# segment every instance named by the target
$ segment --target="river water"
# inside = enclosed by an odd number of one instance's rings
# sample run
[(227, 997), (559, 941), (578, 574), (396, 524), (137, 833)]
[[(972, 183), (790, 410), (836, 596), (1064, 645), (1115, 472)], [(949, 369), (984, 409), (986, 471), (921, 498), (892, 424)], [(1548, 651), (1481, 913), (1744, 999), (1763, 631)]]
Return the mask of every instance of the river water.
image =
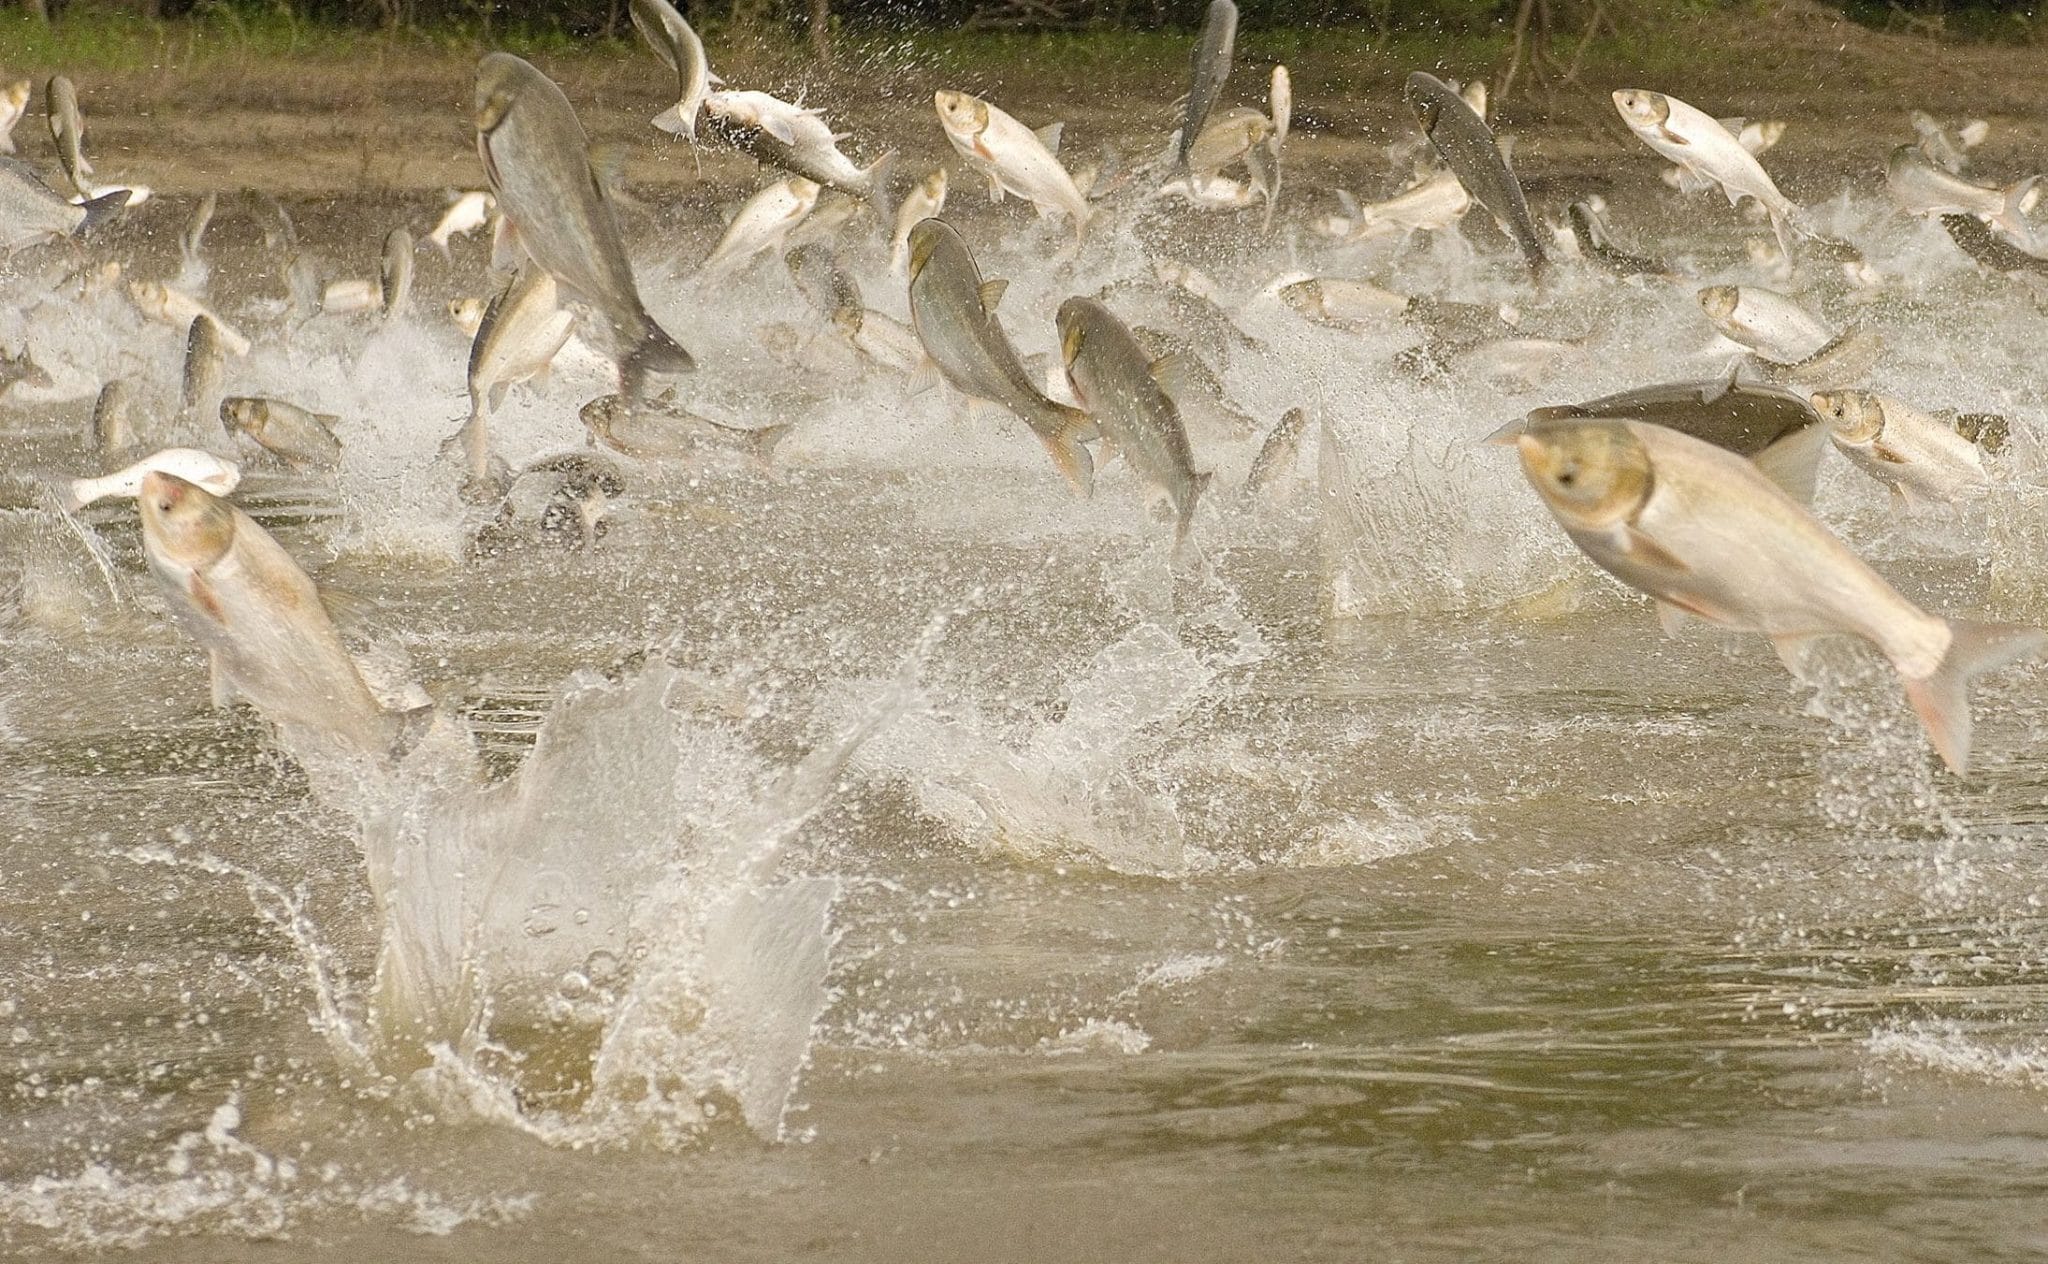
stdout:
[[(1057, 303), (1121, 280), (1109, 303), (1134, 325), (1176, 319), (1150, 261), (1178, 257), (1212, 274), (1251, 345), (1201, 344), (1238, 405), (1262, 426), (1305, 406), (1309, 437), (1273, 495), (1237, 495), (1261, 436), (1197, 422), (1197, 465), (1219, 471), (1181, 554), (1121, 466), (1077, 502), (1018, 424), (851, 360), (770, 260), (721, 288), (675, 280), (717, 232), (708, 205), (626, 215), (650, 305), (705, 366), (683, 389), (707, 416), (796, 427), (773, 461), (640, 468), (594, 549), (570, 548), (522, 525), (487, 551), (436, 447), (461, 418), (466, 339), (440, 315), (447, 297), (485, 293), (485, 247), (459, 242), (452, 268), (425, 252), (409, 318), (324, 317), (290, 329), (257, 204), (229, 196), (211, 238), (213, 299), (258, 342), (227, 383), (337, 413), (346, 458), (331, 480), (249, 466), (239, 500), (316, 574), (379, 687), (424, 686), (444, 718), (391, 776), (363, 785), (300, 764), (253, 712), (210, 709), (203, 657), (163, 617), (127, 501), (84, 512), (110, 576), (38, 497), (43, 477), (97, 472), (84, 423), (101, 380), (130, 376), (145, 430), (174, 405), (182, 331), (143, 322), (118, 289), (57, 285), (81, 257), (55, 248), (13, 262), (0, 346), (27, 344), (56, 380), (0, 399), (9, 616), (0, 626), (0, 1241), (9, 1253), (130, 1249), (130, 1259), (1676, 1259), (1994, 1258), (2048, 1246), (2048, 922), (2040, 903), (2048, 710), (2037, 665), (1980, 684), (1975, 778), (1941, 772), (1886, 668), (1862, 645), (1831, 645), (1802, 684), (1759, 641), (1696, 630), (1676, 639), (1569, 547), (1488, 431), (1530, 407), (1727, 369), (1687, 284), (1625, 284), (1573, 263), (1538, 293), (1476, 212), (1462, 244), (1334, 246), (1292, 227), (1260, 241), (1255, 215), (1128, 220), (1064, 260), (1061, 230), (956, 179), (953, 210), (1023, 352), (1052, 352)], [(1900, 519), (1878, 486), (1830, 454), (1818, 511), (1911, 597), (1943, 612), (2042, 621), (2048, 504), (2030, 436), (2044, 384), (2033, 299), (1860, 190), (1819, 204), (1822, 225), (1863, 245), (1882, 282), (1866, 289), (1816, 260), (1793, 289), (1837, 324), (1860, 321), (1886, 348), (1865, 384), (1928, 407), (2006, 413), (2018, 434), (1983, 501)], [(1318, 329), (1267, 292), (1291, 268), (1518, 310), (1523, 329), (1577, 344), (1538, 386), (1404, 370), (1411, 328)], [(1643, 150), (1615, 154), (1616, 222), (1709, 281), (1757, 281), (1733, 211), (1666, 192)], [(580, 444), (576, 405), (612, 387), (592, 357), (506, 405), (496, 438), (513, 463)], [(328, 275), (369, 273), (386, 228), (430, 225), (435, 205), (292, 204)], [(147, 206), (89, 255), (168, 277), (188, 197)], [(906, 315), (872, 230), (841, 237), (875, 309)]]

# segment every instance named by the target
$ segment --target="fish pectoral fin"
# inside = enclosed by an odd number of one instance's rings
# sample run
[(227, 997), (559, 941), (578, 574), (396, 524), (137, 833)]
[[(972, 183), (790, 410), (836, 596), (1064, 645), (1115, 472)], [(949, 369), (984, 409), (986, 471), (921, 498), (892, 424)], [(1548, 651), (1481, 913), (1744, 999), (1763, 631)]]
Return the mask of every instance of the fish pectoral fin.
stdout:
[(1045, 147), (1050, 154), (1057, 155), (1059, 151), (1063, 134), (1064, 122), (1056, 122), (1035, 130), (1033, 134)]
[(213, 707), (218, 710), (226, 710), (233, 706), (236, 694), (228, 677), (218, 650), (208, 650), (210, 700)]
[(210, 618), (224, 626), (226, 625), (225, 613), (216, 595), (202, 576), (194, 572), (188, 582), (187, 588), (188, 594), (195, 605)]
[(1909, 459), (1880, 440), (1870, 445), (1870, 451), (1877, 459), (1890, 464), (1904, 465), (1909, 463)]
[(928, 354), (922, 358), (911, 374), (907, 389), (910, 395), (915, 396), (920, 395), (938, 386), (943, 379), (937, 364)]
[[(1623, 527), (1622, 542), (1622, 553), (1631, 563), (1675, 576), (1690, 575), (1692, 568), (1642, 532), (1632, 527)], [(1692, 603), (1685, 602), (1676, 597), (1664, 598), (1681, 604), (1709, 619), (1713, 617)]]
[(1806, 649), (1811, 643), (1819, 638), (1819, 634), (1803, 633), (1794, 633), (1774, 636), (1770, 638), (1778, 658), (1792, 676), (1802, 681), (1807, 680), (1803, 667)]
[(1666, 124), (1660, 124), (1657, 130), (1659, 138), (1670, 144), (1683, 147), (1689, 147), (1690, 143), (1685, 137), (1674, 131)]
[(787, 119), (778, 115), (759, 119), (758, 124), (761, 130), (785, 145), (794, 145), (796, 138), (794, 128)]
[(1664, 634), (1669, 637), (1676, 637), (1682, 634), (1687, 624), (1695, 617), (1692, 612), (1671, 602), (1659, 599), (1654, 601), (1659, 625)]
[(1148, 368), (1148, 373), (1159, 387), (1171, 395), (1185, 385), (1188, 369), (1186, 359), (1178, 353), (1168, 353), (1151, 362)]
[(991, 279), (983, 282), (979, 288), (978, 293), (984, 311), (990, 315), (994, 314), (1009, 284), (1007, 279)]
[[(1003, 202), (1005, 192), (1000, 180), (994, 172), (990, 171), (987, 175), (990, 200), (995, 203)], [(976, 150), (984, 157), (993, 159), (977, 142)]]

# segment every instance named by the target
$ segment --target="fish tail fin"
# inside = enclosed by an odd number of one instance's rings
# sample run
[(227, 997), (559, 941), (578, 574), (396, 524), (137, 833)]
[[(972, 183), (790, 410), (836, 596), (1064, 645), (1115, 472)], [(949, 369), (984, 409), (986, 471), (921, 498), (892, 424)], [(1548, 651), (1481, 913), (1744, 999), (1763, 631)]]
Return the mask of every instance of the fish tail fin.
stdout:
[(695, 359), (664, 330), (650, 320), (645, 334), (620, 363), (620, 391), (633, 403), (644, 398), (648, 375), (654, 373), (680, 373), (694, 371)]
[(1214, 472), (1204, 472), (1194, 477), (1184, 504), (1180, 506), (1175, 539), (1176, 547), (1185, 542), (1191, 526), (1193, 516), (1202, 494), (1208, 488)]
[(793, 424), (785, 423), (759, 428), (750, 435), (748, 444), (750, 455), (764, 469), (772, 469), (774, 452), (795, 428)]
[(2025, 213), (2026, 208), (2036, 198), (2036, 188), (2043, 177), (2036, 175), (2020, 180), (2003, 191), (2001, 208), (1991, 221), (2017, 242), (2030, 246), (2033, 240), (2033, 231)]
[(895, 220), (895, 204), (890, 185), (898, 155), (892, 148), (863, 170), (868, 182), (867, 199), (873, 207), (879, 219), (884, 232), (889, 231)]
[(1083, 441), (1096, 433), (1095, 423), (1087, 414), (1077, 409), (1062, 408), (1058, 425), (1042, 438), (1056, 468), (1074, 489), (1078, 496), (1085, 499), (1091, 497), (1095, 464)]
[(87, 235), (118, 216), (126, 208), (131, 196), (131, 190), (123, 188), (113, 190), (82, 203), (81, 208), (87, 213), (75, 231), (75, 235)]
[(1817, 235), (1810, 227), (1805, 225), (1797, 209), (1788, 204), (1783, 208), (1769, 208), (1770, 221), (1780, 249), (1788, 267), (1795, 265), (1796, 257), (1794, 243), (1799, 237), (1812, 237)]
[(681, 136), (694, 143), (695, 118), (684, 119), (682, 111), (682, 105), (678, 103), (653, 118), (651, 122), (654, 127), (668, 134)]
[(1959, 776), (1967, 776), (1973, 723), (1968, 706), (1968, 686), (1972, 678), (2048, 648), (2048, 631), (2032, 626), (1949, 620), (1952, 640), (1938, 667), (1926, 677), (1904, 679), (1905, 694), (1945, 764)]

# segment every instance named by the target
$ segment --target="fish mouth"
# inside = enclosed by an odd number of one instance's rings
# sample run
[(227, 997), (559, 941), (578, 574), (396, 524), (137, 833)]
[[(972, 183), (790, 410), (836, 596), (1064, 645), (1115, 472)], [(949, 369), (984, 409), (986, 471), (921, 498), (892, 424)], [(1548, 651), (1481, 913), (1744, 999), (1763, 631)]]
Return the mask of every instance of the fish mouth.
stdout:
[(478, 104), (474, 117), (475, 124), (479, 133), (487, 135), (494, 131), (503, 121), (514, 103), (514, 94), (508, 91), (499, 91), (491, 94)]
[(1061, 329), (1061, 343), (1063, 363), (1070, 367), (1074, 364), (1085, 341), (1085, 329), (1079, 321), (1067, 321)]
[(911, 280), (915, 281), (928, 264), (938, 245), (938, 235), (935, 231), (920, 233), (913, 232), (913, 239), (909, 259), (908, 271)]

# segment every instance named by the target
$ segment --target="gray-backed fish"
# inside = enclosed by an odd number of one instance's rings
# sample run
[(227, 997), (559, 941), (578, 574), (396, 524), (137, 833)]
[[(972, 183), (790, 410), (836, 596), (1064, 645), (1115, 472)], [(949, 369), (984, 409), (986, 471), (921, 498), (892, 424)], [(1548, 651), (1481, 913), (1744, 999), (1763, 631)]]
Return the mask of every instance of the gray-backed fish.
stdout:
[(1403, 93), (1437, 154), (1478, 202), (1490, 212), (1501, 229), (1518, 247), (1532, 273), (1540, 273), (1548, 260), (1521, 187), (1494, 133), (1460, 94), (1435, 76), (1419, 71), (1409, 75)]
[(837, 322), (864, 308), (863, 296), (857, 281), (834, 249), (821, 242), (810, 242), (785, 253), (784, 262), (800, 293), (825, 320)]
[(414, 239), (408, 230), (401, 226), (391, 230), (384, 240), (379, 277), (379, 296), (384, 317), (387, 321), (399, 317), (407, 306), (413, 279), (415, 246)]
[(1208, 114), (1218, 99), (1231, 70), (1239, 14), (1234, 0), (1211, 0), (1196, 44), (1191, 54), (1190, 85), (1175, 155), (1177, 169), (1183, 172), (1188, 169), (1190, 152), (1206, 124)]
[(1096, 436), (1096, 426), (1083, 411), (1053, 401), (1041, 393), (1022, 364), (995, 314), (1006, 282), (982, 279), (966, 244), (955, 229), (938, 219), (928, 219), (915, 226), (910, 234), (909, 305), (915, 334), (946, 381), (968, 397), (1001, 405), (1020, 418), (1044, 444), (1055, 465), (1082, 496), (1092, 488), (1093, 462), (1083, 443)]
[(82, 204), (74, 204), (49, 187), (29, 165), (13, 158), (0, 158), (0, 252), (9, 255), (28, 247), (87, 233), (119, 215), (130, 199), (128, 190), (115, 190)]
[(1297, 406), (1288, 410), (1267, 436), (1248, 471), (1242, 494), (1248, 499), (1257, 495), (1296, 467), (1302, 435), (1305, 431), (1306, 410)]
[(219, 325), (205, 313), (193, 317), (188, 327), (181, 381), (179, 419), (180, 429), (191, 435), (203, 430), (211, 433), (211, 422), (224, 392), (225, 370), (225, 351)]
[(1723, 378), (1643, 386), (1576, 404), (1541, 407), (1490, 435), (1487, 442), (1508, 443), (1533, 424), (1574, 419), (1633, 419), (1679, 431), (1750, 460), (1770, 479), (1801, 503), (1812, 503), (1820, 458), (1828, 429), (1805, 395), (1779, 386), (1741, 381), (1733, 370)]
[(137, 441), (130, 414), (133, 393), (125, 380), (116, 378), (104, 384), (96, 400), (89, 424), (88, 442), (103, 461), (115, 459), (135, 448)]
[(1615, 245), (1603, 217), (1592, 205), (1584, 201), (1575, 201), (1568, 206), (1567, 215), (1574, 239), (1582, 255), (1606, 270), (1622, 276), (1647, 275), (1668, 275), (1670, 270), (1662, 261), (1631, 253)]
[(1056, 316), (1069, 385), (1100, 431), (1105, 444), (1115, 447), (1142, 481), (1169, 499), (1176, 517), (1176, 543), (1186, 538), (1198, 499), (1212, 474), (1193, 470), (1193, 456), (1179, 412), (1158, 381), (1170, 366), (1154, 363), (1127, 328), (1100, 301), (1078, 296), (1063, 303)]
[(620, 394), (603, 395), (583, 405), (578, 416), (594, 441), (621, 454), (645, 460), (698, 462), (707, 458), (740, 457), (765, 469), (771, 462), (775, 448), (795, 428), (790, 423), (747, 428), (714, 421), (683, 409), (674, 402), (672, 391), (636, 406)]
[(90, 178), (95, 172), (83, 152), (85, 128), (74, 85), (65, 75), (55, 75), (46, 84), (45, 103), (49, 128), (58, 152), (60, 167), (80, 198), (89, 198), (95, 195)]
[(677, 104), (653, 118), (653, 126), (696, 144), (696, 123), (712, 86), (723, 82), (711, 71), (703, 43), (693, 29), (668, 0), (630, 0), (630, 19), (652, 51), (676, 74)]
[(650, 373), (680, 373), (695, 368), (691, 356), (649, 316), (641, 300), (615, 217), (600, 193), (590, 165), (588, 139), (563, 91), (529, 63), (508, 54), (492, 52), (479, 61), (474, 107), (479, 149), (497, 203), (519, 248), (570, 292), (598, 310), (620, 369), (621, 388), (630, 395), (642, 394)]
[(2002, 273), (2048, 275), (2048, 259), (2022, 249), (2006, 237), (1990, 228), (1983, 220), (1975, 215), (1958, 213), (1940, 215), (1940, 222), (1955, 244), (1980, 265)]

